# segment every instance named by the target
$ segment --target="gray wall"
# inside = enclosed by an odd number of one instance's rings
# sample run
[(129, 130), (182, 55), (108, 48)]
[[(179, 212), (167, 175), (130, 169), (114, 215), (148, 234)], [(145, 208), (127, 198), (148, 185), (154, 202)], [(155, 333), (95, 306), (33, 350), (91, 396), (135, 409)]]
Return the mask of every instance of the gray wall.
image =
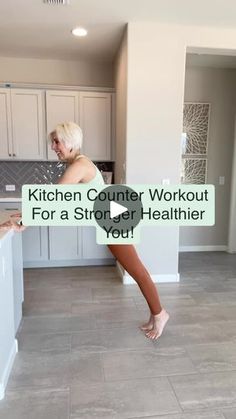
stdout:
[(126, 155), (127, 119), (127, 53), (128, 55), (127, 46), (127, 32), (126, 30), (118, 51), (114, 65), (114, 73), (116, 96), (116, 141), (115, 154), (116, 158), (115, 173), (115, 183), (126, 183), (126, 173), (125, 169), (126, 159)]
[[(128, 89), (127, 112), (127, 162), (126, 179), (128, 184), (161, 184), (163, 179), (170, 179), (171, 184), (179, 183), (181, 158), (180, 149), (180, 141), (182, 121), (182, 113), (175, 110), (182, 109), (184, 86), (185, 51), (178, 39), (169, 35), (173, 32), (165, 34), (159, 33), (157, 24), (145, 23), (130, 23), (128, 29)], [(178, 255), (179, 231), (178, 227), (142, 227), (141, 234), (141, 241), (137, 248), (142, 259), (152, 275), (159, 280), (175, 281), (178, 277)], [(178, 57), (178, 69), (173, 64), (174, 56)]]
[[(186, 51), (194, 52), (207, 50), (208, 54), (216, 54), (218, 49), (223, 53), (231, 50), (236, 54), (236, 29), (220, 28), (145, 22), (133, 22), (128, 24), (128, 52), (127, 127), (127, 162), (126, 179), (127, 183), (160, 183), (163, 178), (169, 178), (172, 184), (180, 182), (181, 147), (180, 142), (182, 127), (182, 113), (184, 98), (185, 69)], [(146, 261), (151, 274), (160, 274), (163, 278), (169, 274), (168, 281), (171, 277), (176, 277), (178, 270), (179, 229), (174, 227), (164, 227), (144, 229), (139, 247), (142, 260)]]
[[(184, 98), (186, 102), (209, 102), (211, 105), (211, 109), (209, 125), (208, 156), (207, 183), (215, 185), (216, 197), (216, 221), (215, 226), (209, 227), (180, 227), (180, 249), (189, 246), (227, 246), (230, 199), (231, 173), (234, 137), (235, 99), (235, 93), (236, 71), (232, 70), (211, 68), (195, 67), (186, 68), (185, 85), (185, 94)], [(219, 185), (219, 176), (225, 176), (225, 185)]]
[(94, 62), (86, 61), (52, 60), (40, 59), (18, 58), (0, 57), (0, 82), (34, 83), (58, 84), (103, 87), (113, 87), (113, 71), (111, 62)]

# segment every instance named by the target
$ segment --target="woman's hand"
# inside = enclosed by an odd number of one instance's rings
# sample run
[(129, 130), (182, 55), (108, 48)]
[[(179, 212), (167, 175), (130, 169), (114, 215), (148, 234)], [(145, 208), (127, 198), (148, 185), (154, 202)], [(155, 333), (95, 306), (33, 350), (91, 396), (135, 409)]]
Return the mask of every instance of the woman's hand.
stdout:
[(22, 225), (21, 219), (22, 217), (22, 213), (20, 212), (16, 213), (14, 213), (10, 215), (10, 219), (0, 225), (0, 232), (1, 230), (6, 231), (12, 229), (15, 231), (20, 232), (25, 230), (26, 228), (26, 226)]
[(9, 220), (1, 224), (0, 225), (0, 231), (3, 231), (1, 230), (5, 231), (10, 229), (11, 227), (12, 229), (12, 224), (10, 220)]
[(0, 231), (7, 231), (13, 229), (15, 231), (20, 232), (24, 230), (25, 230), (26, 227), (12, 220), (9, 220), (1, 224), (0, 225)]
[(12, 219), (9, 220), (1, 224), (0, 225), (0, 231), (7, 231), (11, 229), (18, 232), (24, 231), (27, 228), (23, 225), (19, 224), (15, 221)]
[(19, 223), (14, 220), (11, 220), (13, 230), (19, 232), (24, 231), (26, 228), (27, 227), (23, 225), (22, 222)]

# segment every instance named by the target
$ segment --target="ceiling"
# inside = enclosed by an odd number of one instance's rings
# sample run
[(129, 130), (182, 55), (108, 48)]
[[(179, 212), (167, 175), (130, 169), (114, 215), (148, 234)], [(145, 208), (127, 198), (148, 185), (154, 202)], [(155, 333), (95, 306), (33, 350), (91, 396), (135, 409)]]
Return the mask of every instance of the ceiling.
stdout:
[[(76, 60), (81, 59), (112, 61), (119, 45), (126, 23), (133, 21), (171, 22), (185, 24), (232, 27), (236, 27), (236, 0), (200, 0), (196, 1), (186, 0), (72, 0), (68, 6), (43, 4), (43, 0), (0, 0), (0, 56), (26, 57)], [(69, 31), (76, 26), (82, 26), (88, 29), (88, 36), (84, 38), (74, 38)]]
[(217, 55), (201, 54), (195, 53), (197, 54), (187, 54), (186, 59), (186, 66), (189, 67), (203, 67), (227, 69), (236, 69), (236, 56), (228, 55)]

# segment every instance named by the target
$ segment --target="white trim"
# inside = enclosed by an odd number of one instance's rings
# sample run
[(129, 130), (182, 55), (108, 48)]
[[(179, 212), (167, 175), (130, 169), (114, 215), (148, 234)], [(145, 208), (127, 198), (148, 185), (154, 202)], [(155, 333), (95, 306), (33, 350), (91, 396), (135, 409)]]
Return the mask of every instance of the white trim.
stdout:
[(228, 251), (228, 247), (225, 245), (209, 245), (207, 246), (180, 246), (179, 251), (180, 252), (196, 252), (213, 251)]
[(2, 383), (0, 383), (0, 402), (3, 398), (4, 400), (5, 394), (5, 393)]
[[(154, 283), (168, 283), (179, 282), (180, 278), (179, 273), (175, 274), (158, 274), (150, 275)], [(119, 263), (117, 261), (117, 268), (118, 274), (122, 281), (124, 285), (132, 284), (136, 284), (136, 281), (125, 271), (123, 271), (123, 269)]]
[(121, 279), (123, 282), (124, 271), (123, 267), (120, 265), (118, 261), (116, 261), (116, 266), (118, 273), (118, 275)]
[(12, 369), (16, 354), (18, 351), (18, 342), (16, 338), (14, 341), (14, 343), (10, 352), (8, 360), (3, 373), (2, 376), (0, 383), (0, 400), (2, 400), (3, 399), (5, 395), (5, 391), (10, 374)]
[(3, 88), (25, 88), (34, 89), (55, 90), (65, 90), (69, 91), (72, 90), (98, 92), (107, 92), (114, 93), (116, 89), (109, 87), (95, 87), (83, 86), (75, 85), (71, 86), (69, 85), (47, 84), (27, 83), (1, 82), (0, 80), (0, 87)]
[(110, 265), (114, 265), (114, 259), (110, 258), (104, 258), (100, 259), (83, 259), (73, 260), (75, 259), (69, 260), (44, 260), (24, 261), (23, 264), (23, 268), (27, 268), (54, 267), (58, 267), (87, 266), (91, 266)]
[[(179, 282), (179, 273), (175, 274), (158, 274), (150, 275), (154, 283), (168, 283)], [(136, 284), (136, 283), (132, 277), (128, 274), (126, 273), (123, 277), (123, 283), (124, 285), (131, 284)]]

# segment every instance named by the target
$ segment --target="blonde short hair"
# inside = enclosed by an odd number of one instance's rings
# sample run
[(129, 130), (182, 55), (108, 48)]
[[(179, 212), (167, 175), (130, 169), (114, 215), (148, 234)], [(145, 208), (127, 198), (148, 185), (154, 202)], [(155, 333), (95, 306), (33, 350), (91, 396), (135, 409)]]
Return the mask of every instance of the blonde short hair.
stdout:
[(81, 148), (82, 147), (83, 135), (81, 128), (76, 123), (72, 122), (63, 122), (65, 123), (58, 124), (55, 129), (55, 130), (50, 133), (49, 135), (50, 139), (53, 139), (53, 135), (57, 135), (58, 140), (62, 142), (65, 146), (67, 148), (76, 150)]

